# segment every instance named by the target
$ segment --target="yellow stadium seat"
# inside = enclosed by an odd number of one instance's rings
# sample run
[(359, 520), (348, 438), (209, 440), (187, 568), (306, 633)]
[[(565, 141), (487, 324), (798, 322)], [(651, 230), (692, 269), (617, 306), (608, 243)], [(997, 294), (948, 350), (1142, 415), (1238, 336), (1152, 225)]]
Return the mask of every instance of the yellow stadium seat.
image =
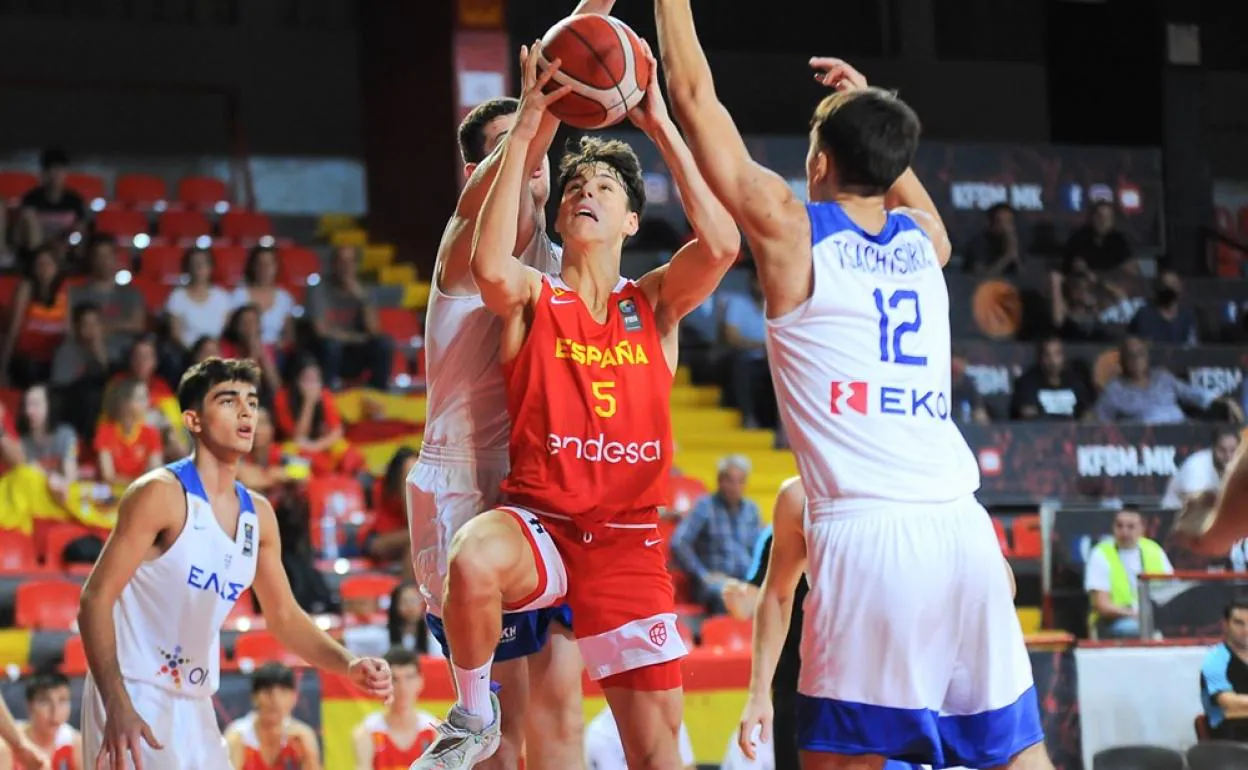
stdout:
[(670, 402), (673, 408), (700, 407), (717, 407), (720, 400), (720, 389), (712, 386), (678, 386), (673, 389)]
[(318, 222), (316, 234), (317, 238), (324, 238), (337, 231), (357, 228), (357, 223), (355, 217), (349, 214), (335, 213), (328, 213), (321, 216)]
[(346, 246), (365, 247), (368, 243), (368, 239), (367, 232), (361, 229), (345, 229), (330, 233), (329, 239), (331, 244), (336, 247)]
[(375, 272), (394, 263), (396, 248), (391, 244), (369, 244), (363, 248), (361, 270)]
[(1034, 633), (1040, 631), (1042, 626), (1042, 612), (1040, 607), (1017, 607), (1016, 610), (1020, 625), (1024, 634)]
[(406, 285), (402, 302), (402, 307), (409, 309), (415, 309), (422, 308), (427, 306), (429, 297), (431, 290), (431, 284), (423, 282), (417, 282)]
[(417, 276), (415, 266), (409, 263), (403, 263), (386, 266), (379, 271), (379, 283), (386, 285), (408, 285), (416, 282)]

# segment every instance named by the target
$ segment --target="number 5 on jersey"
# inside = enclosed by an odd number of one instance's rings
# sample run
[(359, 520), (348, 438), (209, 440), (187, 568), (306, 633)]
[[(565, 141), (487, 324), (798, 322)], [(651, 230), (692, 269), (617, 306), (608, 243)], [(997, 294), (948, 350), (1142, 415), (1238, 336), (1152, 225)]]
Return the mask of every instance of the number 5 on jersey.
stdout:
[[(880, 361), (913, 366), (927, 366), (927, 357), (907, 354), (902, 350), (903, 338), (908, 334), (919, 331), (922, 321), (918, 293), (911, 289), (900, 289), (893, 291), (886, 301), (882, 290), (876, 288), (873, 293), (875, 304), (880, 316), (879, 320), (880, 340)], [(904, 317), (911, 306), (913, 310), (913, 320), (902, 321), (893, 327), (890, 340), (890, 327), (895, 319), (889, 316), (890, 311), (897, 311), (894, 315)]]
[(611, 418), (617, 412), (617, 401), (612, 392), (617, 384), (613, 381), (600, 381), (591, 383), (592, 392), (596, 402), (594, 409), (595, 414), (604, 418)]

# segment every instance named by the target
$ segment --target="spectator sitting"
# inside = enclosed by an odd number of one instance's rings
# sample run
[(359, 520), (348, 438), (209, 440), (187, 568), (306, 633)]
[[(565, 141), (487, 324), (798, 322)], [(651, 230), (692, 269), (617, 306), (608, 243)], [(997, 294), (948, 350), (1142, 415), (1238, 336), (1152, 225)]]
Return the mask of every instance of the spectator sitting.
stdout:
[(232, 305), (231, 295), (224, 289), (212, 283), (213, 257), (207, 249), (192, 247), (185, 254), (182, 261), (184, 283), (173, 290), (166, 303), (165, 311), (170, 323), (171, 336), (183, 350), (188, 350), (201, 336), (220, 337)]
[(263, 318), (257, 306), (253, 304), (246, 304), (237, 307), (229, 316), (221, 341), (221, 349), (224, 356), (231, 358), (243, 358), (252, 360), (260, 366), (263, 383), (261, 394), (262, 402), (272, 403), (273, 396), (282, 388), (282, 381), (273, 352), (274, 348), (264, 343), (262, 326)]
[(991, 420), (982, 396), (974, 379), (968, 376), (966, 359), (955, 355), (951, 361), (951, 381), (950, 404), (953, 419), (958, 423), (965, 424), (988, 425)]
[(1161, 503), (1162, 508), (1179, 510), (1187, 498), (1206, 492), (1216, 492), (1220, 489), (1224, 472), (1240, 443), (1239, 430), (1224, 426), (1214, 433), (1211, 447), (1196, 451), (1184, 460), (1170, 480)]
[(425, 623), (426, 605), (418, 586), (411, 582), (404, 582), (395, 588), (390, 595), (387, 611), (387, 628), (391, 645), (422, 654), (429, 650), (427, 627)]
[(1100, 278), (1078, 263), (1069, 273), (1051, 272), (1051, 315), (1052, 327), (1062, 339), (1073, 341), (1101, 341), (1113, 339), (1116, 335), (1110, 321), (1112, 314), (1107, 312), (1125, 300), (1125, 295), (1115, 286), (1103, 282)]
[(1093, 204), (1089, 212), (1088, 222), (1073, 233), (1066, 244), (1066, 259), (1078, 257), (1086, 260), (1090, 269), (1100, 273), (1118, 270), (1134, 274), (1138, 272), (1138, 265), (1131, 252), (1130, 246), (1125, 236), (1115, 225), (1116, 214), (1113, 204), (1105, 201), (1100, 201)]
[[(591, 770), (628, 770), (629, 766), (626, 757), (619, 730), (610, 707), (606, 707), (585, 726), (584, 737), (585, 766)], [(682, 720), (677, 736), (680, 766), (683, 770), (696, 770), (696, 760), (688, 730)]]
[(184, 363), (183, 370), (187, 369), (194, 364), (199, 363), (209, 358), (222, 357), (220, 343), (217, 339), (207, 336), (201, 336), (189, 349)]
[(1037, 345), (1037, 362), (1021, 374), (1014, 384), (1011, 408), (1012, 418), (1022, 420), (1069, 420), (1082, 418), (1094, 402), (1093, 393), (1083, 374), (1066, 363), (1063, 341), (1055, 335), (1040, 339)]
[(239, 468), (239, 480), (245, 486), (262, 494), (276, 505), (282, 496), (282, 485), (292, 479), (283, 461), (283, 456), (280, 445), (275, 441), (275, 431), (269, 411), (262, 407), (256, 410), (253, 446), (252, 451), (242, 459)]
[(759, 428), (764, 422), (758, 409), (757, 388), (770, 381), (767, 364), (765, 344), (765, 319), (761, 289), (756, 273), (751, 272), (750, 296), (731, 293), (725, 295), (723, 301), (722, 337), (730, 350), (729, 359), (730, 372), (726, 390), (731, 404), (741, 412), (746, 428)]
[(1162, 368), (1150, 368), (1148, 345), (1137, 337), (1129, 337), (1119, 346), (1121, 373), (1105, 386), (1096, 404), (1095, 415), (1102, 422), (1132, 422), (1150, 425), (1181, 423), (1186, 419), (1179, 402), (1201, 409), (1207, 409), (1216, 403), (1223, 404), (1234, 419), (1242, 423), (1244, 416), (1233, 399), (1214, 395), (1182, 381)]
[(1089, 631), (1095, 638), (1106, 639), (1139, 638), (1141, 633), (1138, 610), (1138, 578), (1140, 574), (1172, 574), (1174, 570), (1162, 547), (1155, 541), (1143, 536), (1143, 520), (1139, 511), (1123, 508), (1114, 517), (1113, 537), (1102, 540), (1090, 553), (1085, 569), (1085, 590), (1088, 594), (1090, 606)]
[(63, 284), (63, 276), (56, 253), (48, 245), (36, 249), (27, 275), (18, 286), (14, 295), (0, 353), (0, 387), (10, 381), (18, 387), (25, 388), (48, 379), (51, 373), (53, 353), (66, 336), (69, 319), (68, 291)]
[(48, 390), (45, 385), (35, 385), (24, 391), (22, 403), (22, 411), (16, 421), (26, 461), (42, 468), (47, 474), (49, 489), (57, 500), (64, 504), (70, 486), (78, 478), (78, 439), (72, 427), (57, 420), (51, 406)]
[(406, 507), (406, 478), (417, 462), (417, 452), (409, 447), (401, 447), (394, 454), (381, 481), (378, 498), (372, 502), (377, 515), (365, 546), (366, 553), (375, 561), (385, 563), (398, 560), (405, 565), (411, 564), (408, 557), (410, 546)]
[(753, 549), (762, 528), (758, 505), (743, 496), (751, 466), (749, 460), (741, 455), (729, 455), (718, 462), (718, 491), (702, 498), (677, 527), (671, 538), (671, 552), (678, 565), (693, 578), (699, 601), (712, 613), (723, 613), (725, 608), (722, 596), (723, 584), (730, 579), (743, 580), (747, 578), (753, 559)]
[(99, 308), (111, 356), (119, 359), (123, 353), (146, 328), (146, 317), (145, 300), (138, 290), (128, 285), (122, 286), (117, 284), (117, 247), (113, 238), (101, 237), (93, 241), (89, 250), (89, 275), (86, 283), (73, 288), (70, 293), (70, 303), (73, 308), (88, 301)]
[(1022, 265), (1022, 252), (1020, 248), (1014, 210), (1008, 203), (999, 203), (986, 210), (987, 225), (970, 243), (965, 251), (963, 268), (965, 272), (985, 278), (1017, 273)]
[(300, 454), (311, 462), (313, 475), (319, 476), (333, 473), (352, 474), (364, 467), (363, 458), (343, 440), (345, 430), (330, 390), (324, 387), (320, 369), (313, 360), (304, 358), (296, 361), (286, 385), (275, 396), (274, 416), (281, 436), (296, 445)]
[(1181, 279), (1174, 270), (1164, 270), (1158, 276), (1155, 284), (1153, 301), (1140, 308), (1132, 319), (1129, 328), (1130, 333), (1153, 343), (1184, 345), (1194, 345), (1199, 342), (1198, 323), (1195, 312), (1182, 301), (1183, 288)]
[(354, 377), (368, 371), (370, 387), (379, 390), (388, 389), (393, 362), (393, 340), (381, 333), (377, 313), (357, 275), (358, 255), (355, 247), (341, 247), (335, 250), (328, 279), (309, 290), (306, 304), (308, 316), (314, 325), (320, 348), (320, 363), (331, 387), (337, 387), (343, 378)]
[(41, 158), (42, 184), (24, 195), (20, 202), (15, 241), (20, 249), (32, 250), (44, 243), (58, 247), (66, 242), (68, 234), (81, 228), (86, 219), (86, 206), (80, 195), (65, 186), (68, 170), (68, 158), (64, 152), (56, 149), (45, 150)]
[(272, 247), (256, 246), (250, 253), (244, 269), (244, 283), (235, 289), (232, 299), (235, 306), (254, 305), (260, 314), (261, 339), (272, 353), (292, 338), (291, 327), (292, 313), (295, 307), (295, 300), (288, 291), (277, 284), (279, 265), (277, 254)]
[(1248, 742), (1248, 601), (1241, 598), (1232, 602), (1224, 611), (1223, 626), (1224, 640), (1207, 652), (1201, 668), (1201, 699), (1213, 739), (1241, 742)]
[(110, 387), (127, 378), (135, 379), (144, 385), (149, 398), (149, 409), (148, 422), (159, 431), (164, 442), (164, 454), (172, 460), (184, 456), (189, 452), (189, 440), (182, 422), (181, 410), (176, 397), (169, 385), (157, 372), (157, 351), (155, 338), (149, 334), (136, 339), (126, 354), (126, 368), (114, 376), (110, 382)]
[(92, 302), (74, 306), (72, 313), (72, 334), (57, 349), (53, 357), (51, 382), (65, 408), (65, 417), (81, 437), (88, 438), (94, 435), (96, 423), (100, 414), (108, 375), (114, 359), (108, 347), (99, 307)]
[[(69, 723), (74, 700), (69, 679), (59, 671), (35, 671), (25, 682), (25, 696), (28, 718), (17, 723), (18, 735), (41, 750), (50, 762), (41, 766), (50, 770), (84, 770), (81, 733)], [(0, 741), (0, 768), (15, 770), (24, 766), (16, 762), (8, 744)]]
[(149, 398), (147, 387), (142, 381), (127, 377), (111, 388), (106, 401), (107, 418), (96, 431), (94, 446), (97, 456), (98, 473), (101, 480), (116, 487), (124, 487), (146, 472), (159, 467), (164, 463), (163, 447), (160, 432), (148, 422)]

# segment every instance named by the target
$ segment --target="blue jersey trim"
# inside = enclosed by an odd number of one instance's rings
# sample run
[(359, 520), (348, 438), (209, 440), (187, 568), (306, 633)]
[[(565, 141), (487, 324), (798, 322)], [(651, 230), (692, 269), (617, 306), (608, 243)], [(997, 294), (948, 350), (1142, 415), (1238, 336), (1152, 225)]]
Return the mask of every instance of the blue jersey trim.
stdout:
[(922, 230), (910, 216), (896, 212), (888, 212), (885, 225), (879, 233), (873, 234), (866, 232), (849, 218), (840, 204), (833, 202), (814, 202), (806, 204), (811, 226), (812, 244), (817, 244), (830, 237), (841, 232), (850, 231), (869, 241), (878, 245), (887, 244), (900, 233), (912, 230)]

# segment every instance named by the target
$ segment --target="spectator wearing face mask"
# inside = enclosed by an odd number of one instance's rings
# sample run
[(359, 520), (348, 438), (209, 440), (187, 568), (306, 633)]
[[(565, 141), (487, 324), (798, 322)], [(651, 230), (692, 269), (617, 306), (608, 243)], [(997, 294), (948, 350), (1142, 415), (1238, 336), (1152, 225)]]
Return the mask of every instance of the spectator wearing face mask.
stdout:
[(1198, 324), (1195, 312), (1182, 301), (1183, 289), (1181, 279), (1174, 270), (1164, 270), (1159, 274), (1154, 289), (1154, 297), (1152, 301), (1139, 309), (1131, 321), (1129, 329), (1132, 334), (1154, 343), (1184, 345), (1193, 345), (1199, 342)]

